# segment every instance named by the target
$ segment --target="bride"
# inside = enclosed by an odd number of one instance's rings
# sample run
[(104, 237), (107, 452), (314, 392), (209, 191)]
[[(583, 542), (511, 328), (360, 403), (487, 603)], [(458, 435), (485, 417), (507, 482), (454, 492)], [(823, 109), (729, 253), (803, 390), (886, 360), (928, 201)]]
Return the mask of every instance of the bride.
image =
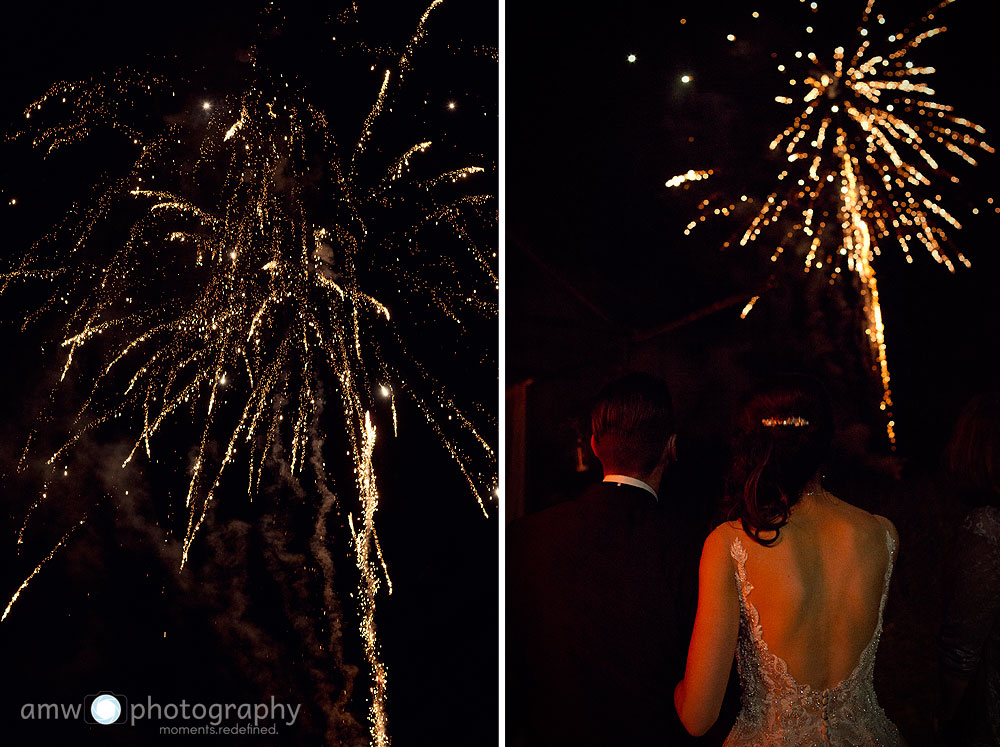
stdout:
[(877, 702), (873, 685), (874, 660), (882, 627), (882, 615), (898, 543), (897, 531), (890, 521), (845, 503), (822, 487), (819, 472), (833, 433), (830, 402), (820, 383), (806, 377), (783, 376), (755, 389), (746, 401), (738, 421), (727, 522), (717, 527), (704, 542), (700, 567), (698, 606), (684, 676), (674, 691), (675, 707), (686, 729), (696, 737), (707, 731), (718, 717), (735, 651), (742, 685), (742, 708), (724, 745), (899, 745), (902, 737)]

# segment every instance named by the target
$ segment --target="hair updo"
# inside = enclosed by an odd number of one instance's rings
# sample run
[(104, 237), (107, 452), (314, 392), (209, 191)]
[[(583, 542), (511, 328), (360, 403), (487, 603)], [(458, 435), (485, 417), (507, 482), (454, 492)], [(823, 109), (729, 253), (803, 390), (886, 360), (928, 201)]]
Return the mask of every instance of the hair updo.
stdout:
[[(769, 546), (776, 542), (780, 528), (787, 523), (791, 509), (798, 501), (806, 485), (818, 471), (827, 454), (833, 431), (832, 407), (827, 392), (818, 380), (806, 376), (789, 374), (768, 379), (757, 386), (746, 396), (736, 423), (736, 430), (732, 446), (733, 461), (728, 480), (727, 497), (723, 505), (726, 520), (741, 520), (744, 531), (760, 544)], [(775, 536), (764, 539), (760, 534), (772, 532)]]

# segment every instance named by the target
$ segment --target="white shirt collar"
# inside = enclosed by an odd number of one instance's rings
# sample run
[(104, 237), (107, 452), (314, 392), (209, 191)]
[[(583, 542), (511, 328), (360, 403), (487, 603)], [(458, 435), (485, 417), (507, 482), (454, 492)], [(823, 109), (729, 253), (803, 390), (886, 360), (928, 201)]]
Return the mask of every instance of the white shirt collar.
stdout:
[(639, 479), (624, 475), (614, 474), (604, 476), (603, 482), (609, 482), (628, 485), (646, 490), (658, 501), (658, 496), (655, 490), (651, 486)]

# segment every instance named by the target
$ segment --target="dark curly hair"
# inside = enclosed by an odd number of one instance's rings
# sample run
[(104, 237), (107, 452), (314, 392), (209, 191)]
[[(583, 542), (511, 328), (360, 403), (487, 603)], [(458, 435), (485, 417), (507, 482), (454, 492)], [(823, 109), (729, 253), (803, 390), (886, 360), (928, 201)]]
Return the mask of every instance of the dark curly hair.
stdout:
[[(732, 465), (728, 478), (728, 492), (723, 504), (723, 515), (726, 520), (740, 520), (746, 533), (761, 545), (770, 546), (777, 541), (780, 528), (787, 523), (791, 509), (799, 499), (805, 486), (817, 472), (827, 455), (833, 432), (833, 417), (829, 396), (820, 381), (804, 375), (786, 374), (769, 379), (756, 386), (745, 398), (737, 420), (732, 446)], [(760, 535), (772, 532), (775, 536), (765, 539)]]

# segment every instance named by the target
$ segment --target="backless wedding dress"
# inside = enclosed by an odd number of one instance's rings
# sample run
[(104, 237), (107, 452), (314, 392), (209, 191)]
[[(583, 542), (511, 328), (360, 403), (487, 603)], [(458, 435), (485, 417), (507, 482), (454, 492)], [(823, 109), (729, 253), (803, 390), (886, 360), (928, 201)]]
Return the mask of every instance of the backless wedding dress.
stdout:
[(736, 565), (736, 580), (740, 594), (740, 622), (737, 649), (737, 661), (742, 687), (742, 706), (734, 726), (724, 743), (724, 747), (812, 746), (817, 745), (849, 746), (902, 745), (900, 733), (877, 702), (873, 681), (875, 657), (882, 629), (882, 617), (895, 557), (895, 542), (887, 531), (888, 559), (876, 628), (851, 674), (834, 687), (816, 691), (808, 685), (800, 685), (791, 675), (784, 660), (770, 652), (763, 637), (758, 612), (748, 597), (753, 588), (746, 574), (747, 553), (738, 536), (733, 541), (730, 551)]

